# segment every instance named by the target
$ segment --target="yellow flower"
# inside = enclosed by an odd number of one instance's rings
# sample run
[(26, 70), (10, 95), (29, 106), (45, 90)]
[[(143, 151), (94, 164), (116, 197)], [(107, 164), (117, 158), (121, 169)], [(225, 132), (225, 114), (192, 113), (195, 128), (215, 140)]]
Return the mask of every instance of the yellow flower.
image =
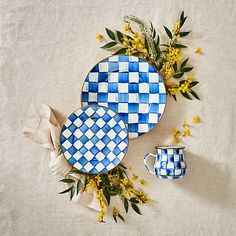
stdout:
[(123, 40), (128, 43), (129, 41), (130, 40), (126, 37), (124, 37)]
[(197, 115), (195, 115), (192, 119), (193, 122), (195, 123), (199, 123), (200, 121), (200, 117)]
[(96, 175), (95, 178), (97, 185), (99, 185), (102, 181), (100, 175)]
[(97, 185), (95, 180), (91, 177), (88, 177), (88, 182), (86, 184), (85, 189), (86, 193), (90, 188), (93, 190), (95, 189)]
[(124, 54), (128, 55), (132, 55), (132, 49), (128, 48), (127, 50), (126, 48), (126, 53)]
[(180, 141), (178, 136), (174, 136), (172, 139), (172, 142), (175, 143), (179, 143), (179, 141)]
[(134, 33), (134, 38), (136, 39), (140, 39), (140, 34), (137, 32)]
[(189, 82), (187, 81), (186, 80), (184, 84), (181, 84), (180, 88), (179, 86), (179, 90), (185, 93), (189, 91), (190, 90), (189, 86)]
[(131, 165), (129, 168), (130, 172), (133, 168)]
[(170, 88), (168, 89), (172, 95), (180, 94), (178, 93), (180, 92), (178, 88)]
[(147, 53), (147, 49), (145, 47), (143, 50), (144, 53)]
[(130, 23), (125, 23), (123, 26), (123, 30), (129, 33), (130, 31), (131, 33), (131, 30)]
[(164, 72), (167, 76), (172, 75), (174, 71), (171, 63), (170, 62), (166, 62), (163, 64), (163, 68)]
[(175, 33), (179, 32), (180, 28), (180, 22), (176, 22), (174, 27), (173, 30), (174, 34)]
[(96, 40), (98, 41), (102, 41), (103, 37), (101, 34), (97, 33), (96, 36)]
[(105, 214), (106, 204), (105, 206), (103, 195), (103, 190), (101, 189), (99, 190), (97, 190), (97, 194), (96, 199), (99, 204), (100, 208), (100, 212), (99, 212), (97, 220), (100, 222), (103, 222), (103, 218)]
[(191, 126), (185, 121), (183, 125), (184, 128), (189, 128)]
[(145, 203), (146, 202), (150, 200), (149, 196), (146, 194), (141, 190), (135, 192), (136, 198), (138, 200), (139, 204)]
[(123, 41), (122, 45), (125, 47), (129, 46), (127, 45), (129, 44), (125, 41)]
[(98, 219), (97, 217), (98, 222), (103, 222), (103, 218), (105, 214), (105, 212), (104, 211), (100, 211), (98, 215)]
[(192, 75), (187, 77), (187, 80), (190, 84), (194, 79), (194, 77)]
[(203, 48), (199, 47), (195, 50), (195, 53), (199, 55), (202, 54), (202, 49)]
[(134, 181), (138, 179), (138, 175), (133, 174), (132, 179), (132, 181)]
[(180, 54), (181, 56), (181, 51), (178, 49), (171, 46), (169, 46), (168, 51), (165, 55), (164, 57), (168, 60), (167, 61), (171, 63), (172, 64), (176, 63), (174, 62), (178, 63), (181, 59)]
[(147, 183), (144, 179), (140, 179), (140, 184), (143, 185), (147, 184)]
[(114, 216), (118, 216), (120, 213), (119, 208), (118, 210), (115, 206), (113, 209), (112, 215)]
[(173, 38), (174, 41), (177, 41), (180, 37), (179, 33), (178, 35), (174, 35)]
[[(102, 202), (103, 200), (103, 195), (102, 197), (103, 191), (102, 189), (98, 190), (97, 193), (96, 199), (98, 202)], [(103, 203), (102, 206), (104, 206)]]
[(139, 49), (143, 48), (143, 44), (141, 43), (140, 42), (137, 46), (139, 47), (137, 48), (141, 48)]
[(191, 136), (191, 133), (189, 128), (188, 128), (184, 130), (183, 135), (184, 136)]
[(180, 130), (176, 128), (172, 129), (172, 134), (175, 135), (175, 136), (180, 134)]

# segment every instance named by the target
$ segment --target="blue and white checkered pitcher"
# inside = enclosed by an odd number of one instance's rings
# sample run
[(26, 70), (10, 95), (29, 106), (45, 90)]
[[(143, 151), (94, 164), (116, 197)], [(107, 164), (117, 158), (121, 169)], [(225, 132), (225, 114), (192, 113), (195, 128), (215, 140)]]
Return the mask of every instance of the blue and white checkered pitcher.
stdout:
[[(151, 153), (146, 154), (144, 158), (144, 163), (149, 172), (163, 179), (177, 179), (181, 178), (185, 175), (187, 168), (186, 162), (184, 158), (184, 151), (183, 151), (185, 147), (181, 146), (158, 146), (160, 147), (155, 147), (156, 149), (156, 153), (155, 155)], [(156, 159), (155, 160), (154, 164), (151, 168), (147, 160), (151, 157)]]

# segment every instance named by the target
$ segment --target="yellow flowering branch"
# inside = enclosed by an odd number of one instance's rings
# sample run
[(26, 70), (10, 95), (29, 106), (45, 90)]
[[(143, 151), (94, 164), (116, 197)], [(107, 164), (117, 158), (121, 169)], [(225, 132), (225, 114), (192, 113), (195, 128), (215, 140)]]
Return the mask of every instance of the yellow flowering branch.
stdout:
[[(185, 121), (182, 126), (183, 127), (182, 130), (181, 130), (177, 128), (172, 129), (172, 143), (179, 143), (181, 139), (181, 137), (191, 136), (191, 125), (189, 123)], [(195, 123), (199, 123), (200, 121), (200, 117), (197, 115), (196, 115), (192, 118), (192, 122)]]
[[(78, 185), (80, 186), (77, 191), (76, 194), (78, 194), (78, 190), (81, 191), (89, 191), (89, 189), (97, 192), (96, 200), (99, 203), (100, 209), (97, 220), (100, 222), (105, 222), (104, 217), (106, 213), (107, 204), (109, 207), (111, 197), (115, 196), (119, 196), (121, 200), (124, 207), (126, 214), (128, 211), (130, 205), (136, 213), (141, 214), (138, 204), (142, 204), (149, 201), (149, 196), (139, 189), (135, 187), (133, 182), (129, 178), (126, 172), (126, 167), (121, 164), (120, 165), (107, 173), (102, 174), (98, 175), (92, 175), (84, 174), (79, 171), (75, 169), (71, 170), (75, 173), (78, 173), (83, 176), (84, 180), (83, 188), (82, 186), (82, 182)], [(60, 181), (67, 183), (71, 187), (60, 193), (70, 193), (70, 200), (75, 195), (75, 189), (79, 180), (75, 180), (69, 177)], [(125, 221), (118, 208), (113, 208), (113, 218), (117, 223), (117, 217), (124, 221)], [(142, 184), (146, 183), (146, 180), (141, 180)]]
[[(170, 41), (165, 44), (160, 44), (160, 38), (156, 30), (153, 26), (152, 22), (150, 22), (150, 27), (148, 27), (138, 18), (134, 16), (125, 16), (124, 19), (125, 23), (123, 27), (124, 33), (117, 30), (114, 32), (106, 28), (106, 32), (108, 36), (112, 41), (101, 47), (101, 48), (110, 50), (118, 46), (118, 50), (113, 53), (113, 55), (122, 54), (137, 56), (146, 60), (156, 68), (162, 74), (168, 95), (172, 97), (177, 101), (177, 95), (181, 94), (184, 98), (191, 100), (194, 98), (200, 100), (197, 94), (193, 91), (193, 87), (200, 83), (197, 81), (190, 81), (192, 77), (188, 77), (185, 79), (180, 80), (185, 74), (193, 70), (193, 68), (187, 65), (189, 58), (183, 59), (183, 49), (188, 47), (179, 43), (179, 42), (182, 37), (186, 37), (191, 31), (182, 31), (182, 28), (187, 18), (182, 11), (180, 18), (175, 24), (172, 30), (170, 30), (164, 25), (164, 29)], [(134, 23), (138, 25), (140, 33), (133, 30), (131, 23)], [(201, 48), (197, 48), (196, 53), (201, 54)]]

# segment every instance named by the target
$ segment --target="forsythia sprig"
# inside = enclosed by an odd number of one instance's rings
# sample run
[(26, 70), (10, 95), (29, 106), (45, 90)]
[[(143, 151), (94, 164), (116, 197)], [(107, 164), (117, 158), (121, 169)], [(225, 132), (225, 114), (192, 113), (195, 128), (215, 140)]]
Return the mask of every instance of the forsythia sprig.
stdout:
[[(191, 100), (194, 98), (200, 100), (197, 94), (193, 91), (193, 87), (200, 83), (194, 79), (193, 76), (188, 76), (184, 79), (180, 79), (187, 73), (193, 70), (193, 67), (187, 65), (189, 58), (184, 58), (184, 49), (188, 47), (178, 42), (183, 38), (187, 36), (191, 31), (183, 31), (182, 28), (187, 18), (182, 11), (179, 19), (175, 24), (172, 30), (170, 30), (164, 25), (164, 29), (169, 39), (168, 43), (161, 44), (159, 36), (151, 21), (148, 28), (141, 20), (134, 16), (125, 16), (124, 19), (125, 23), (123, 27), (123, 32), (117, 31), (119, 30), (113, 31), (106, 28), (106, 32), (108, 36), (112, 41), (107, 43), (100, 48), (107, 49), (118, 49), (112, 55), (123, 54), (137, 56), (147, 61), (155, 67), (162, 75), (166, 88), (167, 94), (172, 97), (177, 101), (177, 97), (176, 96), (180, 94), (187, 99)], [(134, 23), (138, 25), (140, 32), (133, 29), (130, 23)], [(196, 53), (201, 55), (201, 48), (197, 48)]]
[[(60, 193), (70, 193), (70, 201), (74, 195), (79, 193), (81, 191), (87, 191), (91, 190), (97, 192), (96, 199), (99, 204), (100, 210), (97, 220), (100, 222), (104, 222), (104, 217), (106, 214), (106, 208), (110, 205), (110, 201), (111, 197), (118, 195), (120, 198), (124, 207), (126, 213), (128, 212), (129, 206), (137, 213), (141, 215), (140, 208), (139, 210), (138, 204), (142, 204), (149, 201), (149, 196), (141, 190), (135, 187), (133, 182), (129, 179), (127, 174), (125, 170), (128, 169), (121, 164), (109, 172), (98, 175), (92, 175), (84, 174), (73, 167), (72, 172), (75, 173), (80, 174), (80, 178), (84, 178), (83, 185), (80, 179), (67, 178), (60, 181), (69, 184), (69, 188)], [(117, 217), (124, 221), (125, 221), (118, 208), (114, 207), (112, 215), (113, 215), (113, 219), (117, 222)], [(141, 179), (139, 184), (146, 184), (145, 180)], [(78, 182), (80, 183), (78, 188), (76, 187)], [(74, 189), (77, 188), (77, 191)]]
[[(184, 128), (181, 130), (177, 128), (172, 129), (172, 142), (175, 143), (179, 143), (181, 138), (182, 137), (191, 136), (191, 127), (189, 123), (185, 121), (182, 126)], [(197, 115), (196, 115), (192, 118), (192, 122), (195, 123), (199, 123), (200, 121), (200, 117)]]

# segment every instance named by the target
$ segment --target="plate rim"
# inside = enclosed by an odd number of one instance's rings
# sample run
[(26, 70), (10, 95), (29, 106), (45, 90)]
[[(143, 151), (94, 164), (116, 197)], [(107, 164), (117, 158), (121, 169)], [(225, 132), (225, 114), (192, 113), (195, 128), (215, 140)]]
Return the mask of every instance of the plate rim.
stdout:
[[(129, 56), (135, 57), (142, 60), (146, 62), (153, 67), (153, 68), (158, 74), (162, 81), (164, 85), (165, 94), (166, 98), (166, 100), (163, 112), (160, 118), (154, 126), (147, 132), (146, 132), (139, 136), (131, 138), (129, 136), (129, 139), (136, 139), (143, 136), (144, 135), (150, 133), (157, 125), (161, 120), (166, 110), (167, 102), (167, 95), (166, 88), (163, 77), (162, 76), (158, 70), (151, 64), (145, 59), (132, 55), (120, 54), (116, 54), (118, 55), (113, 55), (106, 57), (95, 64), (89, 71), (85, 77), (84, 81), (83, 81), (81, 89), (80, 102), (81, 107), (90, 106), (88, 105), (83, 106), (82, 96), (83, 92), (83, 88), (85, 84), (86, 80), (86, 79), (93, 68), (98, 64), (104, 61), (105, 60), (115, 56), (122, 56), (131, 57)], [(129, 131), (127, 127), (128, 135), (128, 137), (130, 132)], [(123, 119), (122, 116), (121, 118), (125, 124), (126, 124)], [(106, 106), (98, 105), (99, 106), (105, 107)], [(116, 110), (115, 112), (120, 115)], [(114, 110), (108, 107), (110, 109), (114, 111)], [(92, 106), (94, 106), (93, 105), (89, 105)], [(127, 94), (129, 94), (128, 92)], [(93, 104), (95, 105), (97, 104)]]
[[(62, 124), (60, 129), (59, 147), (61, 152), (64, 156), (66, 160), (70, 165), (78, 170), (84, 174), (93, 175), (95, 175), (107, 173), (115, 168), (120, 164), (127, 154), (129, 149), (129, 132), (126, 126), (126, 124), (123, 120), (119, 113), (118, 113), (112, 109), (104, 106), (98, 105), (85, 105), (87, 106), (82, 106), (72, 111), (65, 119)], [(82, 171), (73, 166), (66, 157), (63, 151), (62, 150), (62, 145), (61, 141), (62, 129), (63, 128), (65, 123), (68, 119), (70, 115), (71, 115), (76, 111), (83, 108), (93, 107), (93, 106), (97, 107), (101, 107), (106, 109), (111, 110), (117, 115), (118, 115), (121, 121), (122, 121), (127, 132), (128, 142), (127, 141), (126, 152), (125, 151), (124, 155), (120, 162), (113, 168), (109, 170), (104, 172), (92, 173)]]

